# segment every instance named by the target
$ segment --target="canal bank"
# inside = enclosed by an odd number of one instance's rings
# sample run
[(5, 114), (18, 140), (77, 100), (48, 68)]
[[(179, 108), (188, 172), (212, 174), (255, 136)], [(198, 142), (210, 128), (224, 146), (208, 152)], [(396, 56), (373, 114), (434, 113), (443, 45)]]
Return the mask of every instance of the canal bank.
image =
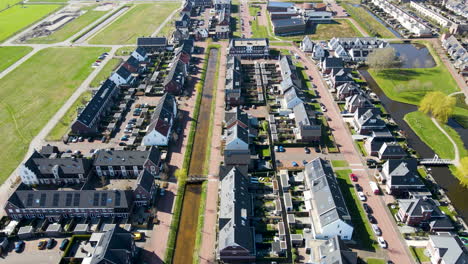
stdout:
[[(409, 146), (414, 149), (423, 158), (431, 158), (435, 155), (434, 151), (421, 140), (404, 120), (404, 115), (418, 110), (417, 106), (391, 100), (386, 95), (372, 77), (366, 70), (359, 70), (359, 72), (364, 78), (368, 84), (369, 88), (378, 96), (383, 106), (397, 124), (405, 133), (407, 140)], [(439, 186), (446, 194), (462, 219), (466, 221), (468, 218), (468, 203), (465, 202), (466, 196), (466, 189), (460, 185), (458, 180), (451, 172), (448, 167), (429, 167), (430, 173)]]
[(188, 178), (183, 199), (179, 225), (176, 238), (174, 256), (171, 263), (193, 263), (193, 258), (198, 220), (199, 208), (201, 203), (202, 185), (199, 183), (191, 183), (190, 180), (192, 177), (203, 178), (207, 175), (203, 175), (207, 150), (209, 139), (208, 135), (210, 127), (212, 103), (214, 92), (214, 84), (216, 73), (216, 68), (218, 56), (218, 49), (209, 49), (209, 52), (206, 73), (201, 77), (204, 77), (204, 84), (202, 89), (201, 100), (196, 120), (196, 129), (194, 132), (194, 137), (191, 154), (190, 161), (188, 165)]

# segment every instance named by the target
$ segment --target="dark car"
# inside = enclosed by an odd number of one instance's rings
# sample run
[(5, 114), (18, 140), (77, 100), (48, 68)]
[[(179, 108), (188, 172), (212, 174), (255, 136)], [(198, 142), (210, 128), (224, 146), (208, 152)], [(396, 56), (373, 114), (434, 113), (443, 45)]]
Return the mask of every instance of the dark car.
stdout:
[(374, 218), (376, 217), (374, 217), (370, 214), (366, 215), (368, 216), (369, 222), (373, 224), (377, 224), (377, 220)]
[(25, 241), (21, 241), (21, 240), (15, 243), (15, 247), (14, 249), (16, 253), (17, 253), (21, 252), (23, 248), (25, 243), (23, 242)]
[(362, 191), (362, 187), (358, 184), (355, 184), (355, 187), (358, 192), (361, 191)]
[(304, 150), (306, 154), (310, 154), (310, 152), (311, 152), (309, 148), (305, 147), (304, 146)]
[(364, 211), (365, 209), (366, 213), (370, 214), (374, 212), (373, 211), (372, 209), (367, 203), (363, 203)]
[(321, 153), (321, 151), (319, 147), (317, 145), (315, 148), (315, 152), (317, 153)]
[(53, 238), (50, 238), (47, 242), (46, 246), (48, 250), (49, 249), (52, 249), (54, 247), (55, 241)]
[(67, 246), (69, 242), (69, 241), (68, 239), (64, 239), (61, 244), (59, 248), (61, 251), (64, 251)]

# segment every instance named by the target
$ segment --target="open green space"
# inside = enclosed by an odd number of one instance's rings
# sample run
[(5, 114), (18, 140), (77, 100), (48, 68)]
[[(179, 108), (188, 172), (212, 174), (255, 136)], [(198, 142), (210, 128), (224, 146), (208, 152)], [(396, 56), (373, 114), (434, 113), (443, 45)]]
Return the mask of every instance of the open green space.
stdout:
[(58, 30), (52, 33), (51, 35), (37, 38), (30, 39), (26, 42), (31, 43), (38, 43), (43, 44), (60, 42), (65, 40), (77, 33), (85, 27), (89, 25), (107, 13), (107, 11), (92, 11), (96, 6), (93, 5), (82, 9), (85, 13), (77, 18), (66, 24)]
[(456, 220), (457, 213), (451, 210), (450, 209), (448, 206), (439, 206), (439, 209), (448, 216), (453, 220)]
[(122, 60), (121, 58), (111, 58), (96, 76), (90, 84), (91, 87), (95, 87), (99, 86), (101, 82), (105, 81), (117, 67), (121, 64)]
[(70, 0), (28, 0), (28, 2), (46, 2), (61, 3), (66, 3)]
[(353, 235), (353, 239), (356, 240), (358, 246), (356, 247), (366, 250), (375, 251), (378, 247), (377, 243), (375, 243), (374, 238), (373, 232), (369, 223), (365, 212), (359, 199), (356, 194), (353, 183), (351, 181), (349, 175), (352, 171), (348, 169), (346, 170), (336, 170), (337, 180), (340, 187), (342, 193), (346, 202), (347, 207), (351, 217), (354, 228)]
[(0, 10), (3, 10), (8, 8), (12, 6), (21, 1), (22, 0), (0, 0)]
[(430, 262), (430, 258), (424, 254), (424, 251), (427, 249), (424, 247), (410, 247), (410, 249), (411, 253), (416, 260), (420, 263), (425, 262)]
[(77, 116), (78, 109), (85, 106), (87, 102), (91, 99), (92, 95), (89, 90), (81, 95), (67, 111), (65, 114), (52, 130), (50, 132), (47, 136), (46, 140), (51, 141), (57, 141), (61, 140), (64, 135), (67, 134), (70, 129), (70, 126)]
[(129, 56), (136, 48), (136, 46), (126, 46), (122, 47), (116, 50), (115, 55), (116, 56)]
[(99, 54), (110, 50), (108, 48), (74, 47), (56, 47), (42, 50), (33, 56), (16, 69), (0, 80), (0, 125), (0, 135), (7, 135), (0, 142), (0, 159), (3, 163), (0, 167), (0, 181), (4, 181), (23, 158), (28, 149), (30, 142), (76, 89), (93, 70), (91, 65)]
[(181, 5), (179, 3), (165, 2), (167, 3), (149, 4), (140, 4), (136, 5), (127, 12), (112, 23), (88, 42), (92, 44), (136, 44), (136, 38), (140, 36), (150, 36), (167, 17), (172, 12)]
[[(251, 20), (252, 24), (251, 25), (252, 34), (252, 38), (266, 38), (270, 37), (269, 35), (268, 28), (265, 26), (259, 24), (259, 20), (257, 19), (253, 20)], [(249, 6), (249, 11), (250, 15), (254, 18), (257, 18), (257, 12), (261, 11), (261, 9), (262, 8)]]
[(314, 34), (308, 36), (315, 40), (326, 40), (330, 39), (334, 37), (362, 37), (362, 34), (346, 19), (342, 19), (338, 20), (333, 20), (333, 22), (329, 24), (319, 24), (316, 26)]
[[(415, 111), (405, 115), (404, 119), (408, 124), (411, 128), (418, 136), (424, 142), (438, 154), (441, 158), (454, 159), (454, 151), (452, 143), (449, 140), (435, 125), (432, 121), (430, 117), (419, 111)], [(468, 155), (467, 151), (464, 147), (463, 142), (457, 132), (447, 125), (441, 125), (444, 129), (451, 137), (455, 142), (459, 148), (460, 158)]]
[(32, 49), (31, 47), (15, 46), (10, 46), (6, 47), (0, 47), (0, 72), (1, 72), (23, 57), (33, 50)]
[(385, 260), (383, 259), (368, 258), (367, 261), (366, 259), (367, 264), (385, 264)]
[(349, 165), (347, 161), (345, 160), (332, 160), (331, 162), (333, 167), (348, 167)]
[(354, 6), (346, 2), (343, 6), (351, 17), (366, 31), (369, 35), (384, 38), (394, 38), (396, 37), (392, 32), (379, 22), (375, 19), (362, 7), (358, 6)]
[(0, 13), (0, 42), (5, 40), (40, 19), (59, 8), (63, 5), (40, 5), (16, 5), (1, 12)]

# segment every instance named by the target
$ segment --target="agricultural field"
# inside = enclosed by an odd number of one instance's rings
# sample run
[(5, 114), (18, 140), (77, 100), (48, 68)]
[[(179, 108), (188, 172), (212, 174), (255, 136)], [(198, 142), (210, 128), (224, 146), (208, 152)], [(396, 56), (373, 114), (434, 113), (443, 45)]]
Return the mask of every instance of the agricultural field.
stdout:
[(97, 6), (89, 6), (82, 9), (85, 13), (77, 18), (68, 23), (64, 26), (58, 30), (52, 33), (51, 35), (32, 39), (28, 39), (27, 43), (36, 43), (43, 44), (54, 43), (64, 41), (71, 37), (77, 33), (85, 27), (89, 25), (107, 13), (107, 11), (96, 11), (92, 10)]
[(137, 4), (125, 14), (116, 20), (90, 40), (88, 42), (91, 44), (136, 44), (136, 37), (151, 35), (167, 17), (173, 11), (180, 6), (180, 3), (174, 3), (164, 2), (166, 3), (150, 4)]
[(63, 5), (25, 5), (23, 6), (17, 5), (1, 12), (0, 13), (0, 42), (1, 42), (42, 18), (61, 7)]
[(2, 58), (0, 61), (0, 72), (1, 72), (33, 50), (32, 49), (31, 47), (14, 46), (10, 46), (8, 47), (0, 47), (0, 58)]
[(33, 56), (16, 69), (0, 80), (0, 104), (0, 135), (9, 135), (0, 141), (0, 159), (3, 163), (0, 167), (0, 178), (2, 182), (9, 176), (23, 158), (28, 149), (30, 142), (76, 89), (87, 77), (93, 70), (91, 65), (101, 53), (109, 51), (109, 48), (71, 47), (62, 47), (58, 48), (50, 48), (42, 50)]

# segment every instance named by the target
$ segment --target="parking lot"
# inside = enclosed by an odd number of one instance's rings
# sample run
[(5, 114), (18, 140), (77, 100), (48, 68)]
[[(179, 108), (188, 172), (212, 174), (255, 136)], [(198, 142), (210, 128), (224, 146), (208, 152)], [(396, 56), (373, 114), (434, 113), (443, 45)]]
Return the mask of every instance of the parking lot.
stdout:
[(36, 247), (41, 239), (49, 239), (47, 238), (37, 238), (39, 239), (28, 240), (24, 240), (25, 244), (24, 249), (19, 253), (14, 252), (14, 242), (10, 242), (9, 247), (9, 251), (0, 258), (0, 263), (19, 264), (29, 263), (40, 264), (44, 264), (59, 263), (62, 253), (59, 249), (61, 243), (64, 238), (57, 239), (53, 248), (40, 250)]
[(309, 162), (315, 158), (320, 157), (324, 159), (335, 160), (343, 160), (342, 154), (322, 154), (321, 152), (317, 153), (315, 148), (309, 147), (310, 152), (308, 155), (305, 151), (304, 147), (286, 147), (283, 152), (275, 152), (275, 156), (277, 161), (278, 167), (284, 167), (286, 168), (293, 167), (293, 162), (295, 162), (300, 166), (298, 167), (303, 167), (303, 161)]

